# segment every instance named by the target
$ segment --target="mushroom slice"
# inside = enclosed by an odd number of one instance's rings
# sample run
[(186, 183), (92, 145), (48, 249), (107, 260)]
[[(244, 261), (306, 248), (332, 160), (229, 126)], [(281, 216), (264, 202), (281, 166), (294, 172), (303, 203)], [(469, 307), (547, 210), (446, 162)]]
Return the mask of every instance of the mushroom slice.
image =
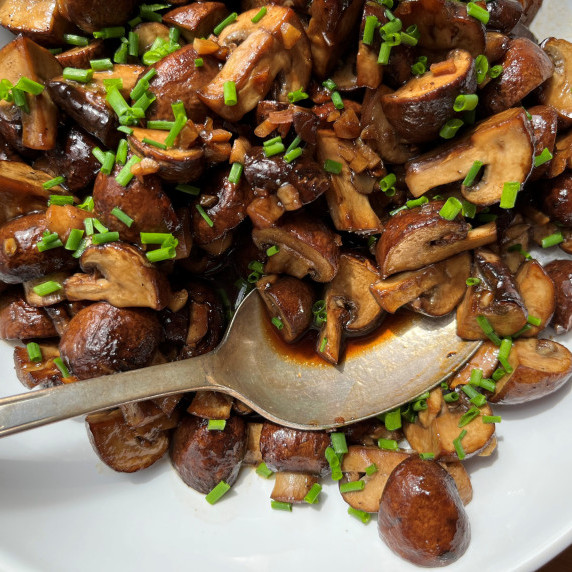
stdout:
[(465, 251), (480, 247), (495, 241), (497, 233), (495, 223), (491, 223), (472, 229), (464, 219), (459, 218), (449, 221), (440, 216), (439, 212), (443, 205), (443, 201), (432, 201), (419, 207), (400, 211), (394, 216), (390, 218), (376, 246), (376, 258), (383, 278), (402, 271), (415, 270), (448, 258)]
[(91, 444), (97, 454), (104, 463), (115, 471), (130, 473), (144, 469), (152, 465), (164, 455), (168, 448), (169, 440), (165, 432), (161, 432), (152, 440), (144, 439), (137, 435), (134, 429), (127, 424), (120, 409), (115, 409), (111, 411), (91, 414), (86, 417), (86, 423)]
[(517, 0), (495, 0), (487, 2), (486, 8), (489, 13), (489, 20), (487, 24), (487, 45), (489, 40), (488, 29), (497, 30), (504, 34), (511, 32), (521, 18), (523, 11), (523, 5)]
[(280, 224), (274, 227), (253, 230), (253, 240), (257, 247), (262, 249), (274, 245), (278, 247), (279, 251), (268, 259), (265, 266), (265, 274), (284, 273), (300, 278), (309, 275), (315, 282), (330, 282), (337, 273), (339, 264), (341, 239), (317, 219), (312, 219), (305, 215), (296, 214), (288, 217), (284, 217)]
[(339, 270), (335, 277), (328, 285), (324, 294), (325, 299), (327, 320), (322, 327), (318, 336), (317, 349), (319, 355), (334, 364), (338, 363), (341, 352), (343, 331), (349, 335), (363, 335), (369, 333), (379, 325), (384, 313), (371, 291), (371, 286), (378, 280), (379, 275), (374, 265), (366, 258), (353, 254), (341, 254), (340, 259)]
[(532, 21), (536, 15), (542, 5), (543, 0), (517, 0), (522, 4), (523, 8), (523, 14), (521, 18), (521, 24), (528, 26)]
[[(438, 186), (464, 179), (476, 160), (484, 164), (481, 179), (470, 187), (462, 187), (462, 195), (472, 203), (483, 206), (492, 205), (500, 201), (505, 181), (525, 182), (533, 168), (534, 146), (532, 127), (523, 108), (514, 108), (493, 116), (478, 125), (464, 136), (449, 144), (438, 148), (409, 161), (406, 165), (406, 182), (413, 196), (418, 197)], [(508, 154), (503, 151), (508, 148), (512, 151)]]
[(522, 334), (523, 337), (532, 337), (536, 336), (549, 324), (556, 309), (556, 296), (554, 284), (551, 278), (538, 261), (534, 260), (527, 260), (520, 268), (515, 277), (515, 281), (523, 300), (527, 310), (528, 316), (540, 319), (540, 324), (537, 326), (532, 326), (529, 330)]
[(466, 281), (470, 274), (471, 266), (471, 256), (467, 251), (438, 264), (442, 273), (442, 279), (433, 287), (425, 291), (415, 300), (411, 302), (408, 307), (418, 312), (431, 316), (437, 317), (446, 315), (453, 311), (461, 301), (466, 291)]
[(27, 303), (25, 299), (18, 291), (14, 290), (3, 294), (0, 300), (0, 339), (8, 340), (17, 339), (26, 339), (47, 338), (56, 337), (57, 333), (53, 323), (43, 308), (33, 306)]
[(87, 2), (84, 0), (57, 0), (57, 6), (60, 13), (68, 20), (83, 30), (90, 33), (100, 30), (106, 27), (110, 27), (122, 25), (129, 17), (137, 4), (137, 0), (116, 0), (115, 2), (97, 3)]
[(164, 24), (177, 27), (186, 41), (191, 43), (196, 38), (207, 38), (217, 24), (223, 21), (228, 14), (228, 10), (225, 4), (221, 2), (197, 2), (191, 4), (179, 7), (172, 10), (163, 15), (162, 20)]
[[(531, 121), (533, 127), (535, 146), (535, 156), (539, 156), (546, 148), (550, 153), (554, 153), (558, 124), (558, 115), (554, 108), (544, 105), (538, 105), (528, 109), (529, 113), (532, 117)], [(551, 160), (542, 165), (535, 167), (529, 178), (529, 182), (538, 180), (548, 172), (551, 166)]]
[(545, 270), (553, 281), (555, 287), (556, 303), (556, 308), (552, 320), (552, 325), (558, 335), (568, 332), (572, 327), (572, 261), (568, 260), (554, 260), (546, 265)]
[(64, 42), (64, 33), (74, 33), (74, 27), (62, 16), (55, 0), (29, 0), (25, 2), (21, 0), (4, 0), (0, 4), (0, 24), (15, 34), (22, 34), (41, 44), (60, 45)]
[(552, 76), (554, 69), (552, 62), (543, 50), (534, 42), (526, 38), (521, 37), (512, 40), (506, 53), (499, 63), (503, 69), (502, 73), (499, 77), (492, 80), (482, 89), (480, 98), (485, 108), (491, 113), (499, 113), (516, 105), (526, 96)]
[(45, 307), (54, 305), (66, 300), (65, 292), (63, 288), (53, 293), (43, 296), (38, 295), (33, 289), (40, 284), (50, 281), (57, 283), (61, 286), (69, 275), (67, 272), (59, 272), (33, 279), (23, 283), (26, 301), (29, 305), (37, 307)]
[(33, 389), (37, 387), (44, 388), (51, 387), (62, 384), (62, 373), (54, 363), (54, 359), (60, 357), (60, 354), (57, 345), (45, 344), (40, 344), (42, 359), (38, 362), (31, 361), (26, 347), (18, 346), (14, 348), (14, 354), (15, 372), (20, 382), (28, 389)]
[(476, 318), (480, 316), (485, 317), (499, 336), (511, 336), (521, 329), (527, 322), (527, 311), (512, 274), (499, 256), (488, 250), (480, 249), (475, 252), (475, 263), (479, 271), (481, 283), (475, 286), (468, 286), (464, 299), (457, 309), (457, 333), (460, 337), (470, 340), (486, 339), (487, 337)]
[(359, 0), (314, 0), (310, 7), (310, 21), (308, 25), (307, 34), (311, 44), (313, 67), (315, 74), (320, 78), (325, 78), (332, 70), (347, 47), (348, 38), (352, 36), (352, 32), (357, 28), (363, 7), (363, 2)]
[(419, 47), (436, 51), (447, 52), (452, 49), (466, 49), (474, 58), (485, 52), (485, 27), (476, 19), (468, 15), (466, 7), (461, 3), (451, 0), (407, 0), (400, 3), (394, 13), (395, 17), (401, 19), (404, 29), (412, 25), (417, 25), (420, 34)]
[(285, 342), (292, 343), (301, 337), (312, 326), (312, 305), (314, 301), (314, 293), (312, 288), (305, 282), (290, 276), (271, 275), (262, 277), (255, 285), (265, 304), (269, 315), (279, 319), (281, 325), (277, 331)]
[(275, 474), (274, 487), (270, 496), (275, 501), (291, 503), (303, 503), (304, 499), (314, 484), (318, 482), (318, 478), (312, 474), (302, 472), (280, 471)]
[(416, 153), (416, 148), (399, 137), (395, 129), (386, 116), (381, 101), (382, 97), (391, 93), (391, 89), (382, 84), (376, 91), (366, 90), (362, 106), (361, 119), (362, 130), (361, 139), (368, 144), (377, 152), (381, 159), (393, 164), (402, 164), (413, 157)]
[(437, 285), (444, 277), (439, 264), (433, 264), (418, 270), (402, 272), (385, 279), (380, 280), (371, 285), (371, 292), (380, 306), (386, 311), (390, 313), (394, 313), (402, 306), (414, 300), (423, 293), (428, 290)]
[(381, 38), (376, 34), (374, 34), (371, 43), (367, 44), (363, 41), (364, 30), (369, 17), (373, 16), (377, 18), (377, 22), (382, 25), (386, 24), (388, 20), (386, 15), (384, 6), (374, 2), (366, 2), (363, 8), (363, 11), (359, 35), (360, 39), (356, 63), (357, 86), (373, 89), (377, 89), (382, 82), (384, 66), (382, 66), (377, 63), (379, 51), (381, 43)]
[(497, 383), (495, 391), (490, 399), (492, 403), (513, 404), (522, 403), (537, 399), (556, 391), (568, 381), (572, 374), (572, 354), (567, 348), (556, 342), (546, 339), (532, 339), (522, 340), (514, 340), (508, 359), (513, 371), (500, 379)]
[(194, 396), (187, 410), (187, 412), (198, 417), (209, 419), (229, 419), (231, 415), (232, 405), (234, 400), (231, 396), (221, 393), (213, 391), (197, 391)]
[(529, 249), (530, 233), (530, 225), (526, 223), (522, 222), (522, 217), (515, 217), (513, 222), (503, 233), (500, 242), (500, 253), (505, 263), (512, 273), (516, 273), (526, 258), (525, 256)]
[(150, 158), (157, 162), (159, 166), (157, 173), (164, 180), (175, 183), (182, 181), (188, 182), (196, 180), (202, 175), (204, 168), (204, 153), (202, 149), (198, 148), (184, 149), (175, 147), (167, 149), (162, 149), (145, 141), (145, 139), (155, 141), (163, 145), (168, 136), (169, 132), (134, 127), (132, 133), (128, 138), (130, 146), (137, 155)]
[[(231, 53), (223, 68), (212, 81), (198, 90), (198, 95), (203, 102), (220, 116), (230, 121), (238, 121), (249, 111), (255, 108), (270, 90), (276, 78), (280, 79), (278, 100), (287, 101), (288, 93), (307, 86), (310, 78), (311, 68), (311, 59), (309, 43), (303, 28), (295, 12), (288, 8), (272, 5), (268, 5), (265, 17), (258, 23), (254, 24), (251, 20), (259, 10), (250, 10), (239, 15), (236, 21), (225, 28), (218, 37), (219, 44), (229, 47), (241, 42)], [(237, 104), (233, 106), (225, 104), (224, 84), (230, 81), (235, 83), (237, 95)]]
[(471, 358), (448, 382), (450, 388), (453, 389), (460, 385), (465, 385), (469, 383), (473, 369), (480, 369), (483, 373), (483, 378), (490, 378), (497, 367), (498, 363), (498, 357), (499, 347), (490, 341), (486, 339)]
[(133, 307), (146, 307), (161, 311), (170, 301), (170, 288), (166, 277), (149, 262), (139, 249), (124, 242), (110, 242), (100, 245), (90, 245), (83, 253), (80, 260), (81, 269), (92, 274), (75, 274), (66, 280), (64, 284), (67, 299), (73, 301), (81, 300), (106, 301), (118, 308)]
[(67, 194), (64, 188), (58, 185), (47, 190), (42, 185), (52, 178), (43, 171), (34, 169), (25, 163), (16, 161), (0, 161), (0, 224), (21, 215), (36, 211), (45, 210), (50, 195)]
[(448, 73), (437, 73), (431, 70), (419, 77), (412, 78), (403, 86), (396, 91), (382, 96), (381, 101), (384, 113), (400, 137), (411, 143), (422, 143), (430, 141), (436, 138), (445, 123), (456, 115), (453, 106), (458, 95), (475, 93), (477, 86), (474, 59), (466, 50), (453, 50), (443, 64)]
[(51, 233), (57, 233), (63, 243), (65, 243), (72, 229), (85, 230), (84, 223), (86, 218), (90, 218), (94, 214), (89, 211), (81, 209), (72, 205), (66, 205), (62, 206), (53, 204), (46, 210), (46, 218), (47, 230)]
[[(0, 76), (15, 85), (22, 76), (43, 84), (62, 73), (62, 67), (52, 54), (46, 49), (38, 45), (28, 38), (20, 36), (0, 49)], [(22, 133), (22, 145), (30, 149), (45, 150), (52, 149), (56, 143), (58, 116), (57, 109), (49, 92), (45, 90), (37, 96), (26, 96), (29, 112), (21, 113)], [(10, 107), (14, 104), (2, 101), (0, 107)]]
[(572, 130), (558, 136), (556, 140), (553, 159), (551, 160), (547, 176), (549, 178), (553, 178), (563, 173), (567, 168), (572, 170)]
[[(414, 423), (406, 422), (404, 426), (405, 436), (412, 448), (419, 453), (433, 453), (436, 460), (445, 461), (459, 461), (454, 442), (462, 432), (459, 426), (460, 419), (472, 406), (465, 394), (460, 392), (458, 401), (451, 403), (444, 402), (440, 413), (433, 419), (428, 427), (423, 427), (418, 420)], [(481, 416), (492, 415), (490, 405), (486, 404), (480, 408), (480, 415), (461, 428), (466, 432), (461, 443), (467, 459), (485, 450), (489, 444), (493, 441), (495, 433), (495, 424), (483, 423)]]
[[(350, 165), (342, 155), (343, 150), (347, 142), (339, 140), (333, 131), (321, 130), (317, 133), (318, 148), (316, 152), (321, 163), (329, 159), (342, 165), (341, 174), (332, 175), (331, 185), (326, 195), (331, 217), (337, 230), (371, 234), (381, 232), (382, 224), (371, 206), (367, 195), (356, 190), (354, 183), (355, 174)], [(374, 184), (374, 178), (371, 177), (371, 188)]]
[(91, 60), (104, 57), (105, 53), (105, 44), (102, 38), (91, 42), (85, 46), (79, 46), (68, 49), (54, 56), (62, 67), (73, 67), (83, 69), (89, 69)]
[(554, 65), (554, 72), (542, 86), (540, 96), (540, 101), (545, 104), (553, 107), (558, 113), (560, 122), (563, 127), (572, 126), (572, 43), (563, 39), (549, 38), (543, 42), (542, 47)]

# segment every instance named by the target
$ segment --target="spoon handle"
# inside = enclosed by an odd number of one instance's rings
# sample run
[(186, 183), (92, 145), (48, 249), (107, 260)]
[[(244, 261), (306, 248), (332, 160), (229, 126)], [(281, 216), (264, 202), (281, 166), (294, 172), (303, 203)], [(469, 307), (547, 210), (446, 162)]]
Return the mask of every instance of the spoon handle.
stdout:
[(0, 399), (0, 437), (84, 414), (102, 410), (124, 403), (171, 394), (202, 389), (227, 390), (213, 381), (212, 374), (215, 360), (213, 354), (208, 354), (188, 360), (180, 361), (112, 375), (108, 375), (55, 387), (7, 397)]

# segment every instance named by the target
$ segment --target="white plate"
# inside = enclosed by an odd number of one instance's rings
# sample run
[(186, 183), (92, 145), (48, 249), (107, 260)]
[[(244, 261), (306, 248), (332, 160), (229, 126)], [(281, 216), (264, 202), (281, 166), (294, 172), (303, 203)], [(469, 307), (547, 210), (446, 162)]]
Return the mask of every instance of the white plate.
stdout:
[[(166, 459), (146, 471), (133, 475), (116, 474), (101, 463), (91, 449), (81, 420), (73, 420), (0, 440), (0, 571), (98, 572), (105, 570), (127, 572), (166, 571), (200, 569), (218, 570), (289, 571), (293, 569), (312, 570), (391, 570), (395, 572), (418, 569), (397, 557), (379, 540), (374, 519), (367, 527), (349, 516), (335, 486), (326, 479), (320, 506), (295, 506), (292, 514), (270, 510), (269, 495), (273, 485), (247, 468), (229, 494), (216, 506), (207, 505), (203, 496), (184, 486)], [(473, 459), (467, 463), (474, 489), (474, 499), (467, 509), (471, 523), (472, 541), (466, 554), (447, 570), (530, 571), (539, 567), (572, 542), (572, 497), (569, 493), (572, 458), (568, 450), (572, 401), (570, 384), (556, 394), (531, 405), (512, 408), (495, 408), (504, 420), (498, 427), (498, 451), (489, 459)], [(539, 36), (571, 34), (572, 0), (545, 0), (548, 5), (534, 25)], [(11, 348), (0, 343), (0, 362), (3, 366), (1, 394), (6, 395), (23, 391), (14, 375)]]

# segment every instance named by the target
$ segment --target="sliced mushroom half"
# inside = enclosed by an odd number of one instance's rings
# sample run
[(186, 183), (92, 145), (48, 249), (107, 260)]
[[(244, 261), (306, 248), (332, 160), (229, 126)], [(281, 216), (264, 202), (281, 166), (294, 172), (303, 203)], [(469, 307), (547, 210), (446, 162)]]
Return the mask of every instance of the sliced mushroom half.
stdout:
[(554, 65), (554, 72), (544, 84), (541, 89), (540, 99), (542, 103), (552, 106), (558, 113), (560, 122), (563, 127), (572, 126), (572, 43), (564, 39), (548, 38), (542, 45), (542, 47)]
[[(438, 186), (464, 179), (475, 162), (479, 161), (484, 164), (482, 175), (472, 186), (462, 188), (462, 194), (469, 201), (475, 204), (484, 206), (498, 203), (501, 199), (504, 183), (508, 181), (524, 183), (533, 169), (534, 145), (532, 127), (523, 108), (514, 108), (493, 116), (479, 124), (466, 135), (449, 144), (436, 149), (409, 161), (406, 166), (406, 182), (412, 194), (417, 197)], [(511, 149), (510, 153), (506, 154), (505, 149)]]

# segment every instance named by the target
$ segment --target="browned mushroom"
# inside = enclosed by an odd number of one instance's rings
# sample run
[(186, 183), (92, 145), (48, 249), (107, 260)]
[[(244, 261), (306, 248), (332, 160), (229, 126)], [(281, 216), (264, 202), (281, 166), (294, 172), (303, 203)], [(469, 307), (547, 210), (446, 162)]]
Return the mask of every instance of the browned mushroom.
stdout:
[(562, 39), (549, 38), (541, 45), (544, 51), (550, 59), (554, 66), (554, 72), (543, 85), (541, 89), (540, 98), (541, 102), (554, 108), (557, 112), (559, 116), (559, 122), (562, 127), (572, 126), (572, 95), (571, 91), (572, 61), (572, 45), (569, 41)]
[(373, 17), (377, 18), (377, 22), (383, 25), (387, 23), (388, 19), (386, 15), (384, 6), (373, 2), (366, 2), (363, 9), (360, 31), (359, 35), (360, 39), (356, 61), (355, 65), (356, 69), (356, 84), (360, 87), (366, 87), (372, 89), (377, 89), (380, 85), (382, 81), (384, 67), (377, 63), (381, 43), (381, 37), (374, 33), (371, 43), (364, 43), (363, 38), (364, 32), (368, 18)]
[(176, 146), (166, 149), (162, 149), (145, 141), (145, 139), (164, 144), (169, 132), (135, 127), (132, 134), (127, 138), (133, 151), (140, 157), (148, 157), (154, 160), (159, 166), (157, 173), (164, 180), (177, 183), (182, 181), (186, 182), (195, 181), (202, 175), (204, 168), (204, 152), (200, 147), (185, 149)]
[(538, 326), (531, 325), (531, 329), (521, 335), (525, 337), (533, 337), (549, 325), (556, 308), (556, 296), (554, 284), (551, 278), (538, 261), (534, 260), (530, 260), (523, 263), (515, 277), (516, 284), (526, 307), (528, 316), (540, 319), (540, 322)]
[(72, 67), (82, 69), (89, 69), (91, 60), (102, 58), (105, 54), (105, 45), (103, 40), (99, 39), (91, 42), (84, 46), (79, 46), (73, 47), (55, 55), (56, 58), (62, 67)]
[(543, 0), (517, 0), (522, 4), (523, 8), (523, 14), (520, 22), (524, 25), (529, 25), (532, 21), (540, 8), (542, 6)]
[(229, 419), (231, 415), (232, 405), (234, 400), (231, 396), (221, 393), (213, 391), (197, 391), (187, 409), (187, 412), (198, 417), (208, 419)]
[(490, 399), (492, 403), (513, 404), (522, 403), (537, 399), (554, 392), (564, 385), (572, 375), (572, 354), (567, 348), (556, 342), (546, 339), (534, 339), (522, 340), (514, 340), (508, 359), (509, 363), (513, 370), (498, 381), (494, 392)]
[(159, 460), (167, 450), (169, 441), (165, 431), (151, 432), (150, 439), (143, 438), (131, 427), (127, 424), (120, 408), (111, 411), (92, 414), (86, 417), (86, 423), (90, 440), (95, 451), (102, 461), (115, 471), (130, 473), (147, 468)]
[(279, 334), (285, 342), (292, 343), (298, 339), (311, 327), (313, 318), (312, 313), (312, 307), (314, 300), (314, 292), (309, 284), (291, 276), (270, 275), (263, 277), (257, 282), (256, 286), (266, 306), (269, 315), (279, 319), (281, 325), (278, 329)]
[(55, 364), (53, 360), (60, 356), (57, 345), (52, 345), (47, 344), (39, 344), (42, 357), (40, 362), (31, 362), (27, 347), (18, 346), (14, 348), (14, 359), (16, 375), (20, 381), (26, 388), (31, 389), (38, 387), (43, 388), (51, 387), (62, 384), (62, 374)]
[(470, 527), (468, 518), (452, 477), (436, 462), (422, 460), (418, 457), (412, 456), (399, 464), (390, 475), (381, 497), (378, 519), (378, 528), (381, 536), (391, 549), (403, 558), (419, 566), (443, 566), (456, 561), (463, 555), (468, 547), (470, 538)]
[[(412, 194), (417, 197), (438, 186), (464, 179), (475, 161), (481, 161), (484, 165), (483, 177), (470, 187), (462, 186), (462, 193), (467, 200), (478, 205), (490, 205), (500, 201), (505, 181), (525, 182), (533, 167), (534, 144), (532, 128), (524, 109), (514, 108), (493, 116), (478, 125), (463, 137), (409, 161), (406, 166), (406, 182)], [(511, 153), (507, 155), (503, 150), (510, 147)]]
[(57, 7), (59, 12), (68, 20), (83, 30), (90, 33), (106, 27), (121, 25), (126, 21), (137, 4), (137, 0), (119, 0), (113, 3), (97, 4), (84, 0), (57, 0)]
[(474, 58), (485, 52), (485, 28), (478, 20), (469, 16), (465, 5), (451, 0), (406, 0), (401, 2), (394, 12), (395, 16), (402, 20), (404, 29), (412, 25), (416, 25), (420, 33), (419, 47), (440, 52), (447, 52), (452, 49), (466, 49)]
[(104, 300), (119, 308), (132, 307), (146, 307), (156, 310), (162, 310), (170, 301), (170, 288), (167, 278), (150, 263), (138, 248), (122, 242), (111, 242), (100, 245), (90, 245), (82, 254), (80, 260), (81, 269), (88, 274), (75, 274), (65, 281), (64, 286), (67, 299), (71, 301), (83, 300), (100, 301)]
[(542, 185), (542, 210), (550, 217), (552, 221), (565, 226), (572, 226), (572, 171), (566, 171), (552, 180), (544, 181)]
[(0, 227), (0, 279), (4, 282), (9, 284), (20, 283), (52, 273), (73, 269), (78, 262), (71, 257), (69, 252), (60, 247), (40, 252), (36, 246), (47, 230), (46, 220), (44, 214), (30, 214), (11, 220)]
[(510, 38), (507, 36), (499, 32), (487, 31), (486, 38), (486, 50), (485, 55), (490, 64), (494, 64), (504, 57), (510, 43)]
[(460, 385), (466, 385), (470, 380), (473, 369), (480, 369), (483, 373), (483, 378), (490, 378), (497, 367), (498, 363), (498, 357), (499, 347), (494, 344), (490, 341), (486, 339), (469, 360), (448, 382), (450, 388), (453, 389)]
[(349, 335), (361, 335), (369, 333), (379, 325), (383, 317), (384, 313), (371, 292), (370, 287), (380, 278), (377, 270), (370, 260), (358, 255), (345, 253), (340, 256), (339, 271), (326, 288), (324, 296), (326, 307), (327, 318), (319, 333), (316, 347), (319, 355), (334, 364), (338, 363), (341, 351), (343, 331)]
[(563, 173), (566, 168), (572, 169), (572, 130), (571, 130), (557, 137), (554, 151), (554, 156), (550, 163), (549, 170), (547, 176), (549, 178), (555, 177)]
[(486, 334), (479, 324), (477, 319), (480, 315), (485, 317), (499, 336), (509, 336), (519, 331), (527, 322), (527, 310), (512, 274), (499, 256), (490, 251), (484, 249), (480, 249), (475, 252), (475, 264), (481, 281), (478, 285), (468, 286), (464, 299), (457, 309), (457, 334), (464, 339), (486, 339)]
[(154, 43), (158, 38), (165, 41), (169, 41), (169, 28), (161, 22), (143, 22), (134, 27), (133, 32), (137, 34), (138, 46), (138, 55), (141, 56), (146, 52), (150, 50)]
[(265, 420), (260, 437), (260, 449), (263, 460), (270, 469), (276, 471), (290, 471), (301, 472), (324, 476), (329, 472), (330, 468), (325, 456), (325, 450), (330, 444), (330, 437), (325, 431), (307, 431), (283, 427)]
[(530, 232), (530, 225), (524, 222), (522, 217), (517, 215), (509, 226), (502, 234), (500, 241), (500, 253), (503, 260), (512, 273), (516, 273), (526, 258), (526, 254), (529, 250)]
[(72, 205), (50, 205), (46, 212), (46, 225), (50, 233), (57, 233), (61, 241), (65, 243), (72, 229), (77, 229), (84, 230), (84, 220), (94, 215), (89, 211), (81, 209)]
[[(505, 34), (510, 32), (520, 20), (523, 13), (523, 5), (517, 0), (492, 0), (486, 3), (486, 8), (489, 13), (489, 20), (487, 23), (487, 29), (497, 30)], [(488, 35), (487, 42), (488, 44)]]
[(46, 307), (58, 304), (66, 299), (64, 289), (62, 288), (55, 292), (43, 296), (36, 293), (34, 288), (45, 282), (55, 282), (62, 286), (69, 274), (68, 272), (55, 272), (57, 273), (49, 274), (23, 283), (26, 301), (29, 305), (37, 307)]
[(411, 143), (423, 143), (435, 139), (446, 122), (455, 116), (454, 104), (458, 95), (475, 93), (477, 87), (474, 60), (466, 50), (455, 50), (448, 55), (446, 62), (442, 62), (445, 73), (434, 71), (433, 67), (422, 76), (413, 78), (395, 92), (386, 94), (381, 97), (381, 102), (384, 113), (400, 137)]
[[(546, 149), (553, 154), (556, 141), (558, 118), (557, 112), (551, 106), (539, 105), (528, 109), (530, 115), (534, 133), (535, 149), (535, 157), (540, 156)], [(547, 173), (551, 166), (549, 161), (542, 165), (535, 167), (530, 176), (528, 181), (534, 181), (539, 179)]]
[[(15, 85), (22, 76), (43, 84), (62, 73), (62, 67), (52, 54), (46, 49), (38, 45), (26, 37), (20, 36), (0, 49), (0, 76)], [(48, 91), (44, 90), (40, 95), (26, 97), (29, 108), (29, 113), (21, 113), (22, 133), (22, 146), (32, 149), (45, 150), (52, 149), (56, 143), (58, 115), (54, 102)], [(14, 104), (2, 100), (0, 107), (13, 106)]]
[(555, 287), (556, 303), (552, 324), (557, 334), (562, 334), (569, 331), (572, 327), (572, 261), (568, 260), (553, 260), (545, 266), (545, 270), (553, 281)]
[(57, 333), (51, 320), (43, 308), (35, 307), (28, 304), (20, 292), (16, 291), (10, 291), (3, 294), (0, 300), (0, 339), (17, 339), (48, 338), (57, 336)]
[(340, 237), (327, 228), (324, 223), (305, 214), (295, 214), (283, 218), (278, 226), (253, 230), (253, 241), (260, 248), (264, 249), (274, 245), (278, 247), (278, 252), (269, 258), (265, 266), (265, 273), (269, 274), (280, 273), (286, 273), (301, 279), (308, 274), (315, 282), (328, 282), (332, 280), (338, 271), (341, 241)]
[(160, 326), (157, 317), (150, 309), (119, 309), (105, 302), (98, 302), (83, 309), (74, 316), (61, 339), (60, 348), (62, 359), (80, 380), (144, 367), (152, 360), (160, 340)]
[(539, 46), (527, 38), (516, 38), (510, 42), (509, 47), (503, 58), (499, 62), (503, 69), (500, 76), (490, 81), (483, 89), (480, 96), (480, 100), (484, 106), (490, 113), (500, 113), (518, 104), (522, 99), (552, 76), (554, 68), (551, 60)]
[(346, 41), (358, 27), (363, 4), (360, 0), (314, 0), (310, 6), (310, 20), (307, 31), (312, 53), (313, 71), (320, 78), (325, 78), (333, 69), (347, 46)]
[[(277, 77), (279, 78), (279, 91), (277, 99), (286, 102), (288, 93), (307, 86), (310, 78), (311, 68), (311, 59), (308, 39), (297, 15), (290, 9), (269, 4), (265, 17), (257, 23), (252, 23), (252, 18), (257, 14), (258, 10), (247, 11), (239, 15), (236, 21), (225, 28), (218, 37), (219, 44), (226, 47), (237, 46), (230, 54), (223, 68), (212, 81), (199, 89), (198, 93), (201, 100), (210, 108), (223, 118), (232, 121), (239, 120), (265, 97)], [(237, 95), (237, 105), (226, 105), (224, 94), (224, 84), (230, 81), (235, 83)]]
[(225, 4), (221, 2), (196, 2), (191, 4), (179, 7), (172, 10), (163, 15), (162, 21), (167, 25), (174, 26), (181, 30), (181, 34), (186, 41), (191, 42), (196, 38), (208, 37), (214, 29), (216, 25), (223, 21), (228, 14), (228, 10)]
[(314, 484), (318, 482), (318, 478), (314, 475), (302, 472), (280, 471), (275, 474), (274, 487), (270, 496), (275, 501), (290, 503), (300, 503), (304, 502), (306, 496)]
[(419, 207), (403, 210), (390, 218), (376, 246), (376, 256), (382, 277), (386, 278), (393, 274), (407, 270), (415, 270), (445, 259), (465, 251), (483, 246), (496, 240), (496, 225), (489, 223), (471, 230), (467, 222), (459, 218), (450, 221), (440, 217), (439, 212), (443, 205), (443, 201), (432, 201)]
[[(117, 231), (122, 239), (132, 242), (139, 242), (141, 232), (149, 232), (172, 233), (178, 228), (178, 221), (171, 202), (167, 195), (163, 191), (161, 180), (155, 175), (144, 176), (142, 181), (136, 177), (125, 187), (119, 184), (115, 178), (121, 169), (122, 165), (116, 165), (110, 177), (100, 172), (96, 179), (93, 191), (94, 206), (100, 221), (112, 231)], [(133, 219), (132, 225), (128, 227), (110, 213), (116, 206)]]
[[(337, 230), (371, 234), (380, 232), (382, 228), (381, 222), (370, 204), (369, 198), (366, 193), (359, 192), (355, 186), (360, 175), (352, 169), (352, 157), (356, 157), (356, 152), (352, 148), (353, 144), (338, 138), (333, 131), (319, 130), (317, 136), (318, 144), (317, 155), (321, 163), (329, 159), (341, 165), (341, 173), (332, 175), (331, 185), (326, 194), (331, 217)], [(377, 182), (376, 178), (363, 172), (366, 179), (365, 183), (370, 193)], [(344, 158), (344, 154), (348, 159)]]
[(238, 416), (233, 416), (228, 419), (223, 430), (208, 430), (208, 420), (188, 415), (183, 417), (173, 435), (170, 452), (171, 460), (180, 477), (187, 485), (200, 492), (206, 494), (212, 490), (221, 480), (232, 486), (237, 479), (239, 471), (246, 449), (247, 432), (244, 420)]

